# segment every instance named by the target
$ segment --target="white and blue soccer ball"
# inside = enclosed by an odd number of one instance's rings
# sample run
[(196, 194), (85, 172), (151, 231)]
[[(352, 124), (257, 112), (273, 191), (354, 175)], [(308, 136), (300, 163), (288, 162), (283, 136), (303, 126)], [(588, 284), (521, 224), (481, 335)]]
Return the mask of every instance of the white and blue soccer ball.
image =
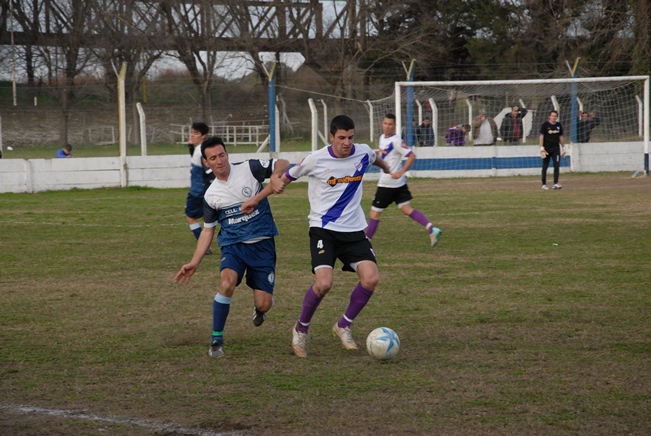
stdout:
[(368, 336), (366, 342), (368, 353), (373, 357), (379, 360), (388, 360), (394, 357), (400, 350), (400, 339), (395, 331), (387, 327), (379, 327), (372, 331)]

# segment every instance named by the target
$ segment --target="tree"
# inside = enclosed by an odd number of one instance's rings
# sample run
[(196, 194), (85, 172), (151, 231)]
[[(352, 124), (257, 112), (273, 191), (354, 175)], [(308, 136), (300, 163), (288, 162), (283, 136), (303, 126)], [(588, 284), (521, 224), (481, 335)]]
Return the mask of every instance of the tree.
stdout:
[(126, 99), (132, 110), (134, 139), (138, 137), (139, 120), (136, 106), (139, 88), (154, 62), (161, 58), (166, 37), (164, 21), (159, 1), (113, 0), (93, 0), (88, 2), (93, 6), (91, 16), (94, 18), (90, 26), (96, 36), (93, 43), (94, 47), (94, 54), (104, 67), (109, 86), (116, 90), (118, 69), (123, 62), (127, 62), (127, 71), (125, 81)]

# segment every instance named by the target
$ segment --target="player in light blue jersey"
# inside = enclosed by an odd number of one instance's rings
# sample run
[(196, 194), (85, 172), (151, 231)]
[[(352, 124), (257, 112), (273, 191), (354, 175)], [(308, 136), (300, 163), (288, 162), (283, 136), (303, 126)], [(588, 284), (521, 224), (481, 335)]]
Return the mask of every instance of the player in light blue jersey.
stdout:
[[(381, 156), (387, 163), (390, 168), (390, 174), (381, 174), (378, 183), (378, 187), (372, 203), (366, 235), (371, 240), (377, 230), (382, 212), (391, 204), (395, 202), (403, 214), (425, 227), (429, 234), (431, 246), (436, 246), (443, 231), (433, 225), (424, 214), (410, 205), (412, 196), (408, 188), (405, 174), (415, 161), (417, 157), (413, 152), (395, 132), (396, 128), (395, 114), (390, 113), (385, 115), (382, 123), (383, 133), (380, 138), (379, 145)], [(406, 158), (405, 165), (401, 163)]]
[[(175, 278), (175, 282), (188, 283), (210, 246), (218, 224), (220, 229), (217, 239), (221, 251), (220, 284), (213, 303), (213, 331), (209, 355), (213, 357), (223, 357), (224, 330), (234, 290), (246, 275), (246, 284), (253, 290), (254, 302), (253, 324), (258, 327), (264, 322), (267, 312), (272, 306), (275, 281), (276, 254), (274, 237), (278, 235), (267, 197), (273, 193), (282, 193), (285, 186), (280, 176), (289, 168), (289, 162), (283, 159), (261, 160), (254, 159), (231, 165), (224, 142), (218, 137), (209, 137), (201, 146), (204, 162), (214, 173), (215, 179), (204, 195), (204, 227), (198, 240), (196, 249), (191, 262), (183, 266)], [(270, 182), (264, 187), (262, 182), (268, 178)]]
[(352, 292), (349, 304), (343, 316), (332, 328), (333, 336), (339, 337), (344, 348), (350, 350), (356, 350), (357, 346), (352, 337), (351, 324), (370, 299), (379, 280), (378, 269), (370, 241), (365, 237), (366, 220), (361, 204), (363, 175), (369, 165), (376, 165), (386, 172), (390, 171), (387, 165), (367, 144), (353, 144), (355, 129), (353, 119), (340, 114), (331, 121), (330, 136), (331, 145), (311, 153), (282, 176), (282, 180), (287, 184), (304, 176), (308, 177), (308, 193), (310, 204), (309, 227), (311, 259), (315, 282), (306, 292), (298, 321), (292, 329), (292, 344), (295, 355), (307, 358), (307, 345), (309, 324), (319, 304), (332, 287), (334, 263), (338, 259), (343, 261), (343, 271), (355, 271), (360, 280)]

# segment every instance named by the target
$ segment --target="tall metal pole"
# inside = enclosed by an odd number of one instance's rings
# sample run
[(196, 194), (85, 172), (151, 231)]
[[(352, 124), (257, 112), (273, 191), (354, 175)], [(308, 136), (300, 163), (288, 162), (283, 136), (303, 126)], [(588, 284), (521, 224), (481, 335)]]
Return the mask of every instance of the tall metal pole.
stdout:
[(11, 36), (12, 58), (12, 81), (13, 101), (13, 105), (17, 107), (17, 101), (16, 78), (15, 54), (14, 34), (13, 25), (13, 1), (9, 0), (10, 5), (11, 27)]
[(649, 133), (650, 125), (650, 116), (649, 112), (650, 108), (650, 78), (651, 77), (647, 76), (644, 82), (644, 166), (645, 176), (649, 176), (649, 151), (650, 131)]
[[(577, 101), (577, 85), (574, 81), (571, 85), (571, 127), (571, 142), (576, 143), (578, 138), (578, 134), (577, 130), (578, 124)], [(577, 57), (575, 61), (574, 65), (571, 71), (571, 78), (578, 78), (578, 66), (581, 58)]]
[(276, 83), (276, 76), (277, 64), (274, 62), (270, 72), (268, 74), (268, 95), (269, 117), (269, 128), (270, 150), (271, 153), (275, 153), (277, 148), (276, 139), (276, 91), (275, 87)]
[(126, 110), (125, 87), (125, 82), (127, 63), (123, 61), (118, 77), (118, 119), (119, 141), (120, 163), (120, 175), (121, 187), (127, 187), (127, 161), (126, 157), (127, 153), (126, 146)]
[[(406, 142), (409, 147), (416, 145), (413, 141), (414, 135), (415, 133), (413, 127), (413, 87), (408, 85), (407, 90), (407, 112), (406, 129), (407, 135)], [(409, 69), (407, 73), (407, 82), (413, 82), (414, 80), (415, 60), (412, 60)]]

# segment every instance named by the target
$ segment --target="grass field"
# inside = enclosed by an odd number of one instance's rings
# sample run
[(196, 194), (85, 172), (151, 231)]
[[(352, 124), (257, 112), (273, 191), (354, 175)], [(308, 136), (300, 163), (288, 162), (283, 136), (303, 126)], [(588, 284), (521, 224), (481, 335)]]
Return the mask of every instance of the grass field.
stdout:
[[(313, 318), (308, 359), (299, 359), (291, 354), (291, 334), (305, 291), (312, 281), (307, 240), (307, 184), (297, 183), (270, 199), (279, 230), (276, 304), (261, 327), (251, 325), (252, 295), (244, 285), (236, 289), (225, 333), (227, 357), (215, 361), (206, 356), (211, 329), (211, 310), (218, 279), (219, 255), (206, 258), (188, 286), (174, 285), (173, 276), (193, 254), (194, 240), (183, 218), (186, 190), (116, 189), (0, 195), (0, 435), (85, 435), (222, 434), (275, 435), (386, 434), (649, 435), (651, 424), (651, 179), (622, 173), (562, 175), (563, 190), (541, 192), (538, 177), (439, 180), (411, 179), (413, 204), (444, 230), (440, 245), (431, 249), (426, 231), (394, 209), (385, 212), (373, 242), (381, 275), (379, 288), (352, 328), (359, 344), (374, 327), (389, 326), (399, 333), (403, 347), (395, 359), (381, 364), (363, 352), (344, 351), (329, 329), (345, 308), (357, 276), (337, 271), (333, 288)], [(375, 184), (366, 183), (364, 208), (368, 209)]]

